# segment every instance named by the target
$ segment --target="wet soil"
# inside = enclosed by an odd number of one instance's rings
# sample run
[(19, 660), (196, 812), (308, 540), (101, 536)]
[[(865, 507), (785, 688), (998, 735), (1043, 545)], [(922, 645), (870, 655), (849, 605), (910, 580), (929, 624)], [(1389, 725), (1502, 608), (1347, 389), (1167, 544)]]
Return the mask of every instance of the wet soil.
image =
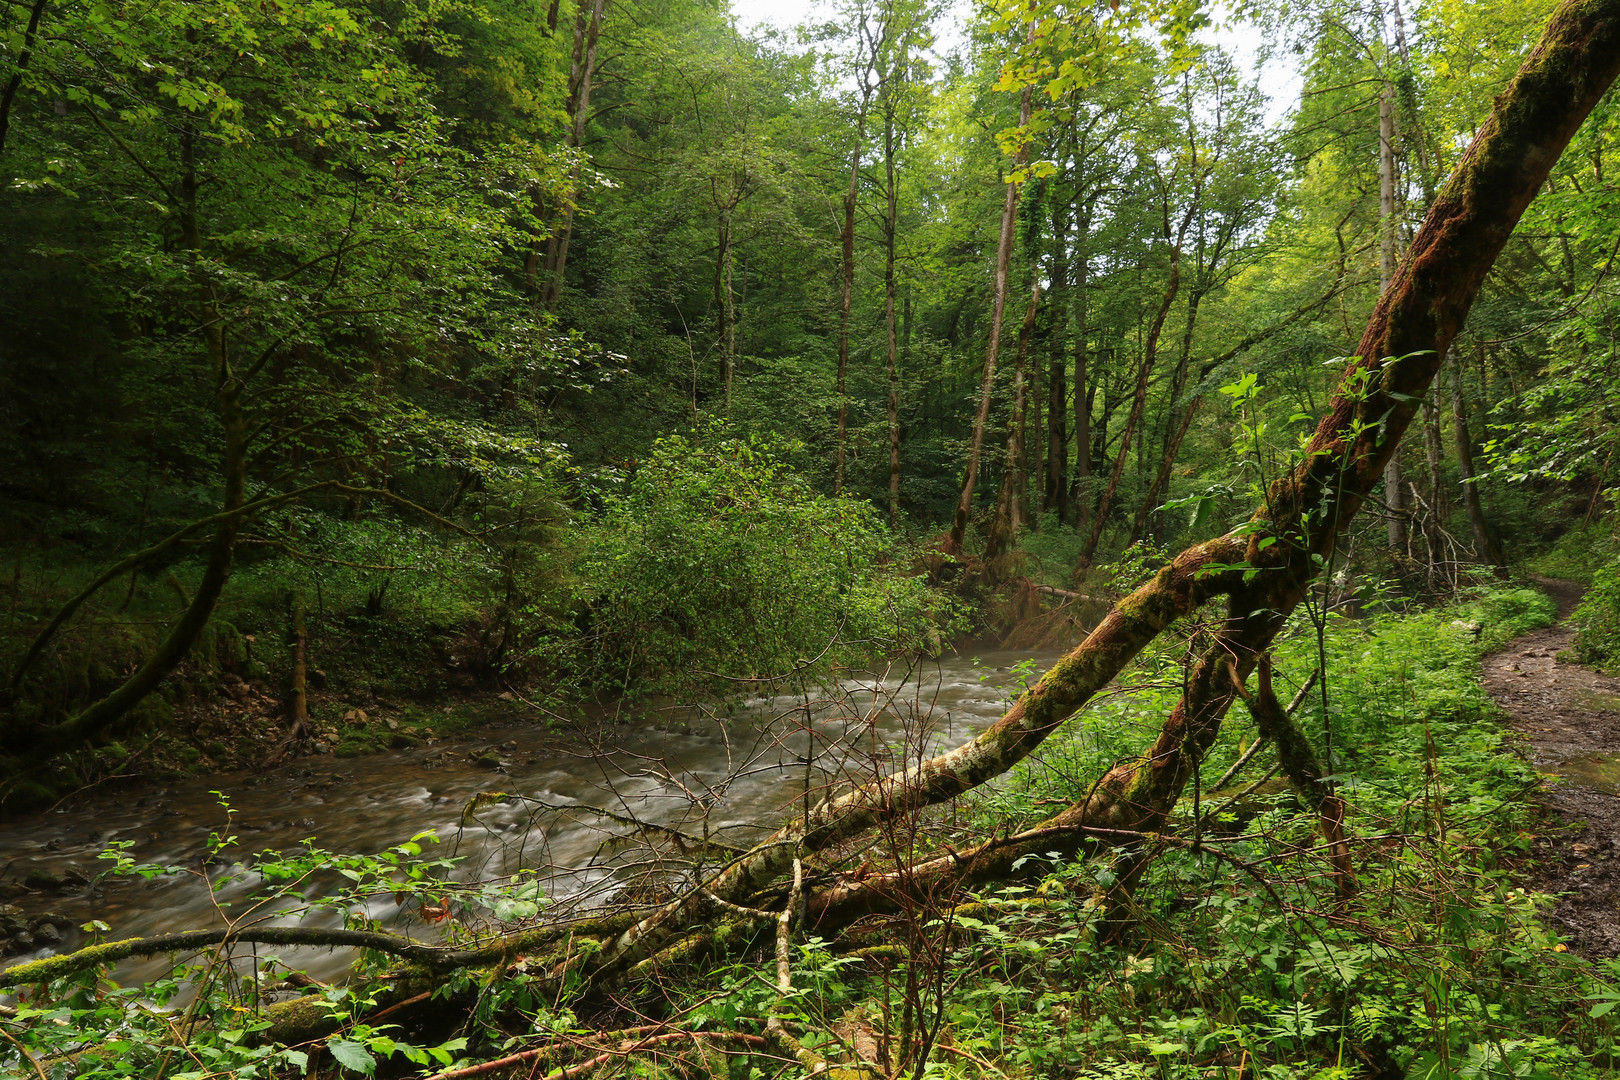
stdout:
[(1544, 778), (1542, 799), (1548, 820), (1535, 849), (1537, 887), (1560, 896), (1549, 918), (1574, 948), (1590, 956), (1620, 956), (1620, 681), (1575, 664), (1570, 653), (1576, 628), (1567, 621), (1581, 595), (1579, 584), (1542, 578), (1537, 582), (1558, 601), (1562, 623), (1524, 636), (1483, 660), (1483, 683), (1525, 741), (1524, 751)]

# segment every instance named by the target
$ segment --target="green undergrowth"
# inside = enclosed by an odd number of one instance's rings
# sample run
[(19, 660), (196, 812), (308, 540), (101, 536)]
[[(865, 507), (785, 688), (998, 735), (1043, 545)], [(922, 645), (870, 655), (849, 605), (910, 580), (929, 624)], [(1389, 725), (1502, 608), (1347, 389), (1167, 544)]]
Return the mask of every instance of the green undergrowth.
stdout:
[[(631, 1011), (536, 990), (553, 957), (445, 980), (437, 999), (476, 1003), (468, 1019), (423, 1033), (375, 1017), (400, 969), (375, 955), (344, 986), (304, 992), (308, 1008), (338, 1024), (297, 1047), (276, 1044), (261, 995), (285, 967), (266, 950), (230, 978), (215, 958), (176, 974), (144, 998), (86, 973), (27, 1000), (7, 1030), (52, 1070), (75, 1048), (105, 1042), (123, 1048), (117, 1056), (80, 1055), (85, 1077), (149, 1076), (154, 1063), (185, 1058), (184, 1076), (423, 1075), (548, 1046), (550, 1074), (590, 1055), (578, 1040), (659, 1019), (685, 1035), (611, 1066), (636, 1077), (762, 1080), (806, 1072), (769, 1047), (772, 1018), (843, 1077), (911, 1077), (947, 1080), (1239, 1080), (1600, 1078), (1614, 1076), (1620, 967), (1571, 954), (1542, 918), (1550, 899), (1525, 887), (1536, 773), (1512, 751), (1479, 679), (1479, 658), (1502, 641), (1552, 620), (1552, 604), (1530, 590), (1490, 589), (1446, 609), (1359, 619), (1294, 620), (1274, 653), (1282, 697), (1324, 658), (1328, 672), (1295, 714), (1332, 764), (1332, 783), (1344, 798), (1355, 889), (1341, 889), (1315, 821), (1276, 783), (1248, 790), (1276, 761), (1263, 749), (1225, 791), (1207, 790), (1255, 736), (1251, 720), (1235, 708), (1196, 785), (1177, 809), (1177, 832), (1134, 849), (1153, 856), (1130, 894), (1117, 888), (1128, 864), (1118, 851), (1027, 857), (1015, 881), (980, 891), (898, 884), (901, 914), (863, 921), (833, 938), (800, 924), (789, 948), (791, 990), (781, 995), (771, 939), (775, 920), (744, 951), (697, 966), (671, 961), (623, 990), (638, 992)], [(1121, 692), (1100, 700), (1013, 774), (914, 831), (888, 826), (856, 858), (878, 861), (950, 850), (1039, 820), (1084, 794), (1112, 762), (1141, 752), (1179, 692), (1184, 648), (1170, 645), (1143, 658)], [(288, 910), (320, 905), (365, 926), (378, 905), (458, 913), (446, 926), (459, 941), (534, 918), (545, 904), (532, 879), (454, 885), (445, 879), (454, 861), (422, 851), (423, 838), (369, 859), (316, 852), (257, 864)], [(190, 1043), (176, 1042), (174, 1020), (145, 1003), (184, 1000), (184, 981), (203, 978), (206, 992), (185, 1014)], [(301, 900), (310, 875), (336, 872), (353, 884)], [(119, 866), (124, 872), (160, 876), (184, 869)]]
[[(1570, 955), (1540, 916), (1549, 899), (1526, 889), (1524, 863), (1535, 825), (1526, 795), (1536, 784), (1535, 772), (1512, 752), (1478, 676), (1478, 662), (1486, 650), (1553, 619), (1553, 603), (1530, 590), (1490, 590), (1447, 609), (1361, 620), (1328, 618), (1320, 646), (1327, 659), (1326, 724), (1319, 685), (1296, 714), (1320, 747), (1332, 744), (1334, 783), (1347, 801), (1357, 891), (1339, 897), (1316, 823), (1278, 786), (1225, 803), (1276, 761), (1264, 750), (1228, 790), (1182, 800), (1178, 841), (1164, 842), (1133, 895), (1132, 930), (1105, 942), (1109, 907), (1096, 900), (1122, 873), (1116, 859), (1053, 860), (1025, 884), (977, 894), (918, 895), (916, 914), (885, 927), (882, 943), (904, 962), (850, 959), (846, 943), (810, 942), (798, 955), (811, 974), (793, 1004), (825, 1053), (850, 1055), (856, 1031), (873, 1031), (880, 1059), (931, 1075), (1125, 1078), (1264, 1077), (1555, 1078), (1608, 1075), (1617, 1029), (1608, 1011), (1614, 972)], [(1142, 750), (1180, 691), (1180, 650), (1167, 649), (1147, 658), (1132, 675), (1137, 688), (1089, 707), (1080, 724), (966, 808), (971, 833), (1035, 822), (1086, 791), (1110, 764)], [(769, 981), (757, 970), (739, 966), (723, 976), (724, 1002), (702, 1006), (709, 1016), (756, 1015), (769, 1007)], [(1309, 619), (1300, 619), (1276, 649), (1281, 693), (1316, 666), (1319, 645)], [(1252, 722), (1237, 708), (1203, 772), (1208, 785), (1255, 736)]]
[(1620, 664), (1620, 559), (1595, 572), (1590, 586), (1574, 616), (1578, 628), (1575, 640), (1575, 652), (1580, 662), (1603, 669), (1612, 674)]
[(1579, 524), (1562, 535), (1546, 550), (1524, 560), (1520, 568), (1529, 573), (1591, 585), (1598, 573), (1613, 562), (1620, 553), (1620, 541), (1617, 537), (1615, 523), (1608, 517), (1601, 517), (1596, 520)]

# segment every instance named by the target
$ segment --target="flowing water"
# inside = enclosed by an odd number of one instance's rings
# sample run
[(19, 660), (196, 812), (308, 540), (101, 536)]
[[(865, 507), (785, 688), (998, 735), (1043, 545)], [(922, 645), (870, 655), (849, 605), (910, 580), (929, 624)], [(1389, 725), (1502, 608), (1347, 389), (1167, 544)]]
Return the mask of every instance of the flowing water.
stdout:
[[(208, 887), (225, 867), (206, 863), (211, 835), (226, 829), (239, 840), (226, 859), (267, 850), (288, 851), (312, 837), (328, 852), (375, 853), (429, 830), (439, 838), (424, 854), (462, 858), (455, 875), (468, 881), (534, 868), (554, 898), (610, 898), (625, 869), (600, 855), (604, 839), (625, 828), (590, 812), (544, 810), (559, 805), (591, 805), (637, 819), (709, 834), (743, 846), (784, 819), (809, 786), (819, 792), (966, 741), (1003, 714), (1024, 660), (1043, 672), (1057, 655), (986, 651), (977, 657), (950, 655), (909, 675), (849, 681), (816, 704), (792, 697), (758, 698), (728, 717), (693, 709), (662, 711), (659, 722), (612, 727), (596, 749), (531, 722), (502, 720), (458, 740), (350, 759), (313, 758), (259, 773), (217, 775), (78, 802), (67, 809), (0, 826), (0, 873), (17, 881), (32, 871), (99, 876), (95, 884), (59, 895), (20, 898), (29, 917), (49, 911), (78, 924), (95, 918), (111, 926), (111, 939), (222, 926), (218, 903), (242, 902), (247, 886)], [(132, 841), (128, 852), (138, 862), (191, 867), (195, 872), (145, 879), (107, 876), (97, 855), (116, 841)], [(277, 954), (318, 976), (334, 975), (349, 963), (344, 952), (282, 949)], [(150, 979), (168, 967), (160, 960), (127, 962), (116, 974), (122, 980)], [(474, 797), (489, 790), (523, 795), (525, 800), (492, 803), (464, 816)], [(385, 897), (368, 914), (397, 923), (401, 911)], [(56, 949), (73, 948), (83, 937), (73, 930)], [(228, 797), (235, 814), (228, 822), (216, 791)], [(42, 950), (9, 959), (11, 964), (50, 952)]]

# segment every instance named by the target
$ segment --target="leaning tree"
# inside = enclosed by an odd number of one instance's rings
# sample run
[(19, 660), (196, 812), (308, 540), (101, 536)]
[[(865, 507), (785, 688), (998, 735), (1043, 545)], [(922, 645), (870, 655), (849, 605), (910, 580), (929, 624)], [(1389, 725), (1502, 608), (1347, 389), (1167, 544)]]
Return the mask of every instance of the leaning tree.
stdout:
[[(1332, 558), (1345, 529), (1377, 483), (1461, 327), (1483, 280), (1565, 146), (1620, 72), (1620, 0), (1567, 0), (1560, 8), (1431, 207), (1403, 264), (1377, 305), (1326, 414), (1294, 468), (1270, 484), (1262, 506), (1241, 527), (1182, 551), (1149, 582), (1119, 602), (1098, 627), (1019, 698), (1000, 720), (966, 745), (829, 797), (663, 904), (517, 934), (470, 949), (440, 949), (391, 934), (282, 927), (245, 927), (114, 943), (0, 972), (0, 988), (45, 980), (99, 963), (228, 941), (359, 945), (408, 959), (419, 981), (458, 967), (499, 966), (520, 954), (550, 982), (603, 990), (631, 974), (715, 946), (717, 922), (788, 925), (796, 908), (826, 927), (892, 904), (899, 878), (880, 873), (804, 889), (805, 867), (816, 856), (975, 788), (1019, 763), (1087, 703), (1173, 622), (1208, 604), (1224, 603), (1193, 659), (1182, 696), (1147, 752), (1100, 777), (1085, 799), (1035, 827), (895, 872), (912, 884), (984, 881), (1006, 874), (1023, 854), (1080, 848), (1085, 842), (1128, 844), (1164, 828), (1169, 812), (1213, 743), (1234, 700), (1247, 699), (1263, 727), (1289, 743), (1288, 720), (1272, 698), (1266, 660), (1272, 641)], [(1283, 757), (1335, 836), (1339, 810), (1321, 793), (1320, 768), (1307, 744), (1286, 746)], [(323, 1010), (301, 1029), (293, 1007), (273, 1035), (305, 1034), (330, 1021)], [(1245, 687), (1258, 668), (1255, 690)]]

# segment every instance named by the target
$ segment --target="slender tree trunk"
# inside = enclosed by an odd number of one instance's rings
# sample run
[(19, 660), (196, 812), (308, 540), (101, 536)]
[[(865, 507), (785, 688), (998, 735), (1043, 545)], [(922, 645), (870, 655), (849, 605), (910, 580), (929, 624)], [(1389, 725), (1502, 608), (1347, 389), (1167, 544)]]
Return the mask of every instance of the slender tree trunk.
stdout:
[(732, 284), (731, 215), (730, 208), (722, 208), (717, 219), (717, 250), (714, 279), (714, 303), (719, 324), (718, 343), (720, 348), (721, 375), (724, 409), (729, 416), (731, 407), (735, 356), (734, 299)]
[[(544, 303), (549, 282), (541, 282), (542, 265), (548, 254), (549, 239), (545, 236), (542, 226), (531, 226), (526, 230), (530, 238), (524, 260), (523, 276), (525, 292), (530, 296), (531, 311), (537, 315)], [(530, 199), (536, 208), (536, 217), (543, 220), (545, 216), (543, 201), (538, 189), (530, 191)]]
[[(598, 40), (607, 0), (590, 0), (589, 10), (582, 2), (576, 20), (576, 31), (570, 83), (571, 126), (565, 136), (565, 145), (577, 150), (582, 148), (589, 115), (589, 106), (597, 52)], [(575, 201), (582, 173), (580, 164), (576, 162), (571, 172), (569, 196), (564, 204), (562, 221), (548, 240), (546, 271), (542, 302), (547, 312), (554, 311), (563, 283), (570, 244)]]
[(0, 156), (3, 156), (10, 125), (10, 120), (19, 88), (31, 61), (38, 31), (47, 0), (35, 0), (23, 33), (22, 47), (19, 51), (12, 76), (7, 82), (4, 91), (0, 93)]
[(310, 716), (308, 709), (307, 684), (307, 665), (308, 643), (305, 600), (302, 592), (295, 589), (290, 598), (290, 618), (291, 668), (288, 718), (291, 724), (293, 738), (301, 739), (309, 737)]
[[(1457, 453), (1463, 500), (1479, 556), (1495, 569), (1496, 575), (1505, 581), (1508, 577), (1507, 562), (1495, 535), (1488, 526), (1480, 500), (1465, 402), (1461, 366), (1453, 360), (1451, 364), (1451, 403), (1453, 416), (1454, 438)], [(1482, 339), (1478, 344), (1481, 367), (1484, 362), (1484, 344)]]
[(1425, 456), (1433, 510), (1442, 525), (1449, 514), (1449, 498), (1443, 478), (1444, 454), (1440, 404), (1441, 400), (1441, 379), (1437, 379), (1423, 405)]
[(1077, 530), (1087, 530), (1091, 520), (1093, 498), (1090, 490), (1092, 453), (1091, 409), (1096, 388), (1090, 383), (1089, 360), (1089, 259), (1086, 247), (1089, 234), (1090, 215), (1089, 206), (1078, 222), (1075, 285), (1074, 401), (1075, 482), (1072, 503), (1072, 513)]
[[(1389, 86), (1385, 84), (1380, 95), (1379, 120), (1379, 156), (1381, 243), (1381, 291), (1387, 290), (1396, 270), (1396, 247), (1394, 142), (1395, 138), (1393, 94)], [(1384, 477), (1385, 504), (1388, 512), (1386, 527), (1389, 547), (1403, 557), (1408, 551), (1408, 542), (1404, 492), (1401, 466), (1397, 455), (1391, 457), (1385, 468)]]
[[(988, 565), (1013, 546), (1023, 525), (1021, 492), (1028, 481), (1024, 466), (1024, 440), (1027, 393), (1027, 357), (1039, 306), (1040, 280), (1037, 266), (1032, 264), (1030, 297), (1015, 349), (1013, 410), (1010, 416), (1002, 480), (994, 523), (987, 541), (985, 558)], [(993, 581), (1000, 577), (994, 569), (986, 569)]]
[(1131, 537), (1133, 542), (1145, 535), (1148, 516), (1155, 507), (1161, 494), (1167, 490), (1171, 473), (1185, 437), (1201, 406), (1203, 398), (1199, 395), (1190, 400), (1183, 411), (1177, 428), (1166, 444), (1159, 468), (1146, 496), (1139, 508), (1133, 525)]
[(1023, 479), (1019, 485), (1021, 519), (1026, 522), (1035, 522), (1037, 529), (1039, 509), (1032, 515), (1031, 490), (1039, 499), (1039, 507), (1044, 509), (1046, 492), (1044, 405), (1045, 381), (1041, 376), (1039, 362), (1032, 354), (1028, 364), (1026, 378), (1029, 402), (1023, 436), (1025, 451), (1020, 457), (1019, 468)]
[(1204, 290), (1200, 288), (1191, 292), (1180, 357), (1172, 383), (1166, 420), (1166, 432), (1159, 467), (1139, 507), (1133, 523), (1130, 538), (1133, 543), (1145, 534), (1148, 518), (1157, 504), (1158, 497), (1167, 489), (1171, 473), (1182, 442), (1201, 403), (1201, 397), (1196, 396), (1183, 408), (1179, 423), (1175, 419), (1175, 404), (1184, 389), (1190, 367), (1190, 358), (1195, 326)]
[[(993, 287), (991, 323), (977, 411), (975, 416), (969, 457), (963, 487), (945, 545), (946, 552), (955, 556), (961, 552), (972, 510), (973, 498), (980, 468), (986, 426), (993, 393), (995, 371), (1005, 310), (1007, 282), (1016, 227), (1019, 184), (1009, 179), (1006, 186)], [(1025, 86), (1021, 99), (1019, 127), (1027, 126), (1030, 117), (1032, 104), (1032, 88)], [(1014, 160), (1015, 171), (1028, 159), (1029, 147), (1027, 141), (1019, 149)]]
[(834, 493), (842, 493), (845, 483), (847, 444), (847, 397), (846, 386), (850, 347), (850, 324), (855, 273), (855, 224), (859, 183), (859, 173), (864, 137), (869, 86), (863, 72), (861, 105), (858, 113), (855, 144), (851, 157), (849, 180), (843, 203), (844, 216), (840, 237), (841, 263), (841, 286), (837, 367), (836, 371), (837, 419), (835, 459)]
[[(1438, 405), (1443, 369), (1431, 385), (1421, 407), (1421, 422), (1424, 438), (1424, 454), (1428, 492), (1428, 512), (1424, 521), (1424, 541), (1427, 560), (1426, 578), (1431, 591), (1440, 588), (1443, 579), (1445, 555), (1444, 528), (1448, 513), (1448, 502), (1442, 476), (1443, 456)], [(1414, 485), (1414, 505), (1421, 505), (1422, 499), (1416, 494)]]
[(899, 526), (899, 499), (901, 460), (901, 438), (899, 416), (900, 383), (899, 376), (899, 348), (896, 319), (896, 255), (898, 224), (898, 203), (895, 168), (893, 111), (891, 106), (885, 113), (884, 146), (887, 201), (885, 220), (885, 312), (887, 345), (888, 415), (890, 465), (888, 490), (890, 527), (896, 530)]
[(1144, 343), (1131, 410), (1121, 437), (1121, 443), (1108, 481), (1094, 514), (1091, 530), (1079, 560), (1082, 569), (1090, 565), (1106, 523), (1111, 504), (1127, 462), (1134, 432), (1142, 420), (1151, 373), (1156, 360), (1158, 344), (1166, 319), (1180, 288), (1180, 245), (1181, 235), (1177, 232), (1171, 254), (1170, 273), (1164, 296), (1151, 324)]
[(1043, 510), (1057, 513), (1060, 522), (1069, 523), (1072, 511), (1067, 472), (1068, 454), (1067, 438), (1065, 349), (1068, 308), (1068, 240), (1070, 205), (1061, 198), (1053, 198), (1053, 255), (1050, 296), (1047, 308), (1049, 359), (1045, 394), (1047, 419)]

